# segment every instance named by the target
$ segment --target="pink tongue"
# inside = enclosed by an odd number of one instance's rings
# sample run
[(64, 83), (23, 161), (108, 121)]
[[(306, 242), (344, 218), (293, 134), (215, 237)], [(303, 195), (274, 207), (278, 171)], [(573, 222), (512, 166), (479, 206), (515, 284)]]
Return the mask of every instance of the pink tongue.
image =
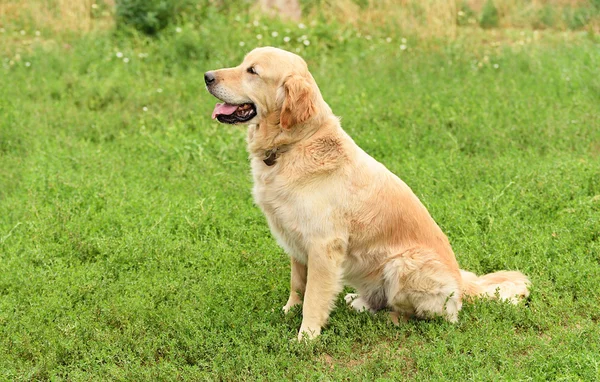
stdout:
[(225, 103), (217, 103), (213, 111), (212, 115), (212, 119), (214, 119), (219, 115), (230, 115), (234, 113), (238, 108), (238, 106)]

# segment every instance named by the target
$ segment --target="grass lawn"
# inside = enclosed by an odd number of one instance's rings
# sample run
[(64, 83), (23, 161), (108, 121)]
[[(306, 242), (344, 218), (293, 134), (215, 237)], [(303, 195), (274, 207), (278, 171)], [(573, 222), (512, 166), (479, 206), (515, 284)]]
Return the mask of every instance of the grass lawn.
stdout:
[[(256, 26), (249, 20), (234, 21), (212, 14), (214, 22), (169, 28), (156, 38), (102, 32), (64, 37), (7, 30), (0, 39), (0, 380), (314, 380), (407, 380), (598, 380), (600, 372), (600, 43), (592, 38), (570, 34), (520, 32), (460, 38), (450, 43), (427, 43), (391, 32), (366, 35), (320, 23), (305, 28), (263, 20)], [(255, 45), (274, 45), (298, 51), (306, 58), (326, 100), (359, 145), (410, 185), (449, 237), (462, 268), (480, 273), (504, 269), (517, 269), (530, 276), (533, 286), (530, 298), (518, 306), (486, 300), (465, 304), (458, 325), (441, 321), (412, 321), (394, 328), (384, 314), (354, 313), (340, 298), (320, 339), (309, 343), (294, 342), (301, 320), (300, 308), (285, 317), (281, 311), (288, 294), (289, 260), (271, 236), (264, 217), (252, 201), (244, 128), (220, 125), (209, 118), (216, 100), (204, 90), (203, 74), (206, 70), (235, 65)]]

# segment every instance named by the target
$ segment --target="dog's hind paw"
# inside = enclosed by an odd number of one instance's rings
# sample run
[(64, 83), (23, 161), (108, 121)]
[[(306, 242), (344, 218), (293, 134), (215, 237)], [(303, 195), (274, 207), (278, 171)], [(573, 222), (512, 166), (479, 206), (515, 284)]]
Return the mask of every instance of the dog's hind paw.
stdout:
[(359, 294), (350, 293), (345, 296), (345, 301), (355, 310), (359, 312), (365, 311), (374, 312), (366, 302), (366, 301), (362, 299), (359, 295)]
[(344, 298), (347, 304), (351, 304), (355, 299), (359, 298), (359, 295), (355, 293), (348, 293)]

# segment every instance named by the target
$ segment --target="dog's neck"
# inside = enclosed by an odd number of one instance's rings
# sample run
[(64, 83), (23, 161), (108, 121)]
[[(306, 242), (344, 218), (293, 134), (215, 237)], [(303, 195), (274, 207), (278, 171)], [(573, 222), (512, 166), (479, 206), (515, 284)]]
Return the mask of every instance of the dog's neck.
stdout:
[(266, 159), (275, 151), (279, 155), (286, 151), (288, 151), (299, 142), (307, 140), (318, 131), (321, 121), (316, 121), (312, 120), (300, 125), (294, 126), (289, 129), (285, 129), (281, 126), (278, 115), (271, 114), (256, 124), (249, 125), (247, 139), (247, 146), (250, 156)]

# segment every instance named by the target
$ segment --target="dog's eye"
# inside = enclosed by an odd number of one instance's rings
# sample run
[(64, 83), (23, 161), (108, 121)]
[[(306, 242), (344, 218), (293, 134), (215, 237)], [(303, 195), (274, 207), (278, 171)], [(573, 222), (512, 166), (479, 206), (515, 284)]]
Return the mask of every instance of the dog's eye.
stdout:
[(251, 74), (256, 75), (257, 73), (254, 67), (252, 66), (250, 67), (248, 67), (247, 72)]

